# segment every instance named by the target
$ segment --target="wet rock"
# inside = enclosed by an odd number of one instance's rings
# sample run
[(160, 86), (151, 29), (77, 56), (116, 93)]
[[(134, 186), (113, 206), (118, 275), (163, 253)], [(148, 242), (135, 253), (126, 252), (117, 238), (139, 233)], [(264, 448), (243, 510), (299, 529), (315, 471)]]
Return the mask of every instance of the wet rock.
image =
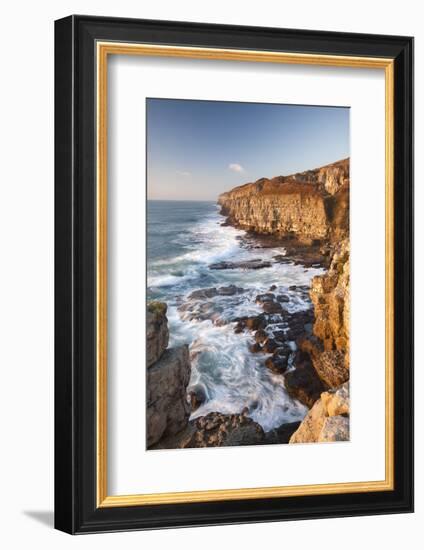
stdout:
[(264, 303), (273, 302), (275, 299), (275, 294), (271, 293), (266, 293), (264, 294), (260, 294), (256, 296), (255, 302), (258, 304), (263, 305)]
[(250, 260), (237, 262), (223, 261), (210, 265), (209, 268), (213, 270), (225, 270), (238, 269), (253, 270), (267, 268), (272, 266), (271, 262), (258, 259), (254, 259)]
[(268, 322), (264, 315), (257, 315), (259, 316), (245, 317), (239, 318), (235, 327), (234, 332), (239, 333), (246, 329), (250, 330), (255, 331), (262, 329), (267, 326)]
[(151, 366), (155, 362), (159, 359), (167, 347), (169, 340), (169, 333), (166, 314), (167, 310), (167, 305), (163, 302), (149, 302), (147, 306), (146, 319), (146, 345), (147, 367)]
[(285, 342), (287, 339), (287, 331), (281, 330), (275, 330), (277, 331), (273, 331), (272, 335), (275, 341), (278, 342)]
[(262, 349), (265, 353), (272, 353), (279, 347), (279, 343), (274, 340), (275, 339), (269, 338), (268, 339), (265, 343)]
[(258, 343), (254, 343), (249, 346), (249, 349), (251, 353), (258, 353), (262, 352), (262, 346)]
[(295, 369), (287, 373), (285, 377), (285, 381), (286, 389), (290, 396), (298, 400), (305, 405), (311, 408), (315, 402), (326, 388), (313, 367), (309, 355), (301, 351), (297, 351), (294, 359)]
[(214, 297), (219, 296), (231, 296), (245, 292), (245, 289), (238, 287), (235, 285), (230, 285), (228, 286), (224, 286), (217, 288), (213, 287), (211, 288), (199, 289), (192, 292), (187, 298), (187, 300), (207, 300)]
[(286, 303), (290, 301), (290, 299), (287, 295), (283, 294), (281, 294), (276, 297), (276, 300), (281, 303)]
[(194, 411), (198, 409), (202, 404), (206, 402), (207, 398), (206, 392), (203, 386), (197, 385), (190, 389), (188, 395), (191, 406), (191, 410)]
[(190, 413), (190, 407), (187, 401), (186, 392), (190, 377), (191, 369), (188, 346), (184, 346), (168, 349), (163, 353), (160, 359), (147, 369), (147, 404), (146, 419), (147, 443), (149, 447), (160, 440), (164, 436), (175, 434), (186, 427)]
[(270, 286), (269, 291), (272, 292), (276, 290), (277, 288), (278, 287), (274, 284)]
[(280, 314), (284, 311), (280, 303), (273, 301), (266, 301), (262, 303), (262, 307), (265, 313), (272, 314)]
[(269, 369), (276, 374), (283, 374), (287, 371), (288, 367), (288, 355), (273, 354), (272, 356), (267, 358), (265, 362), (265, 366)]
[(301, 423), (300, 421), (295, 421), (297, 422), (286, 423), (270, 431), (265, 433), (264, 444), (285, 444), (289, 443), (291, 435), (297, 430)]
[(245, 289), (238, 287), (234, 285), (228, 285), (230, 286), (226, 286), (220, 287), (218, 289), (218, 294), (221, 296), (232, 296), (236, 294), (240, 294), (245, 292)]
[[(183, 447), (185, 448), (208, 447), (234, 446), (255, 445), (263, 443), (265, 435), (262, 427), (247, 416), (247, 409), (240, 414), (227, 415), (217, 412), (213, 412), (190, 422), (190, 428), (182, 431), (179, 441), (173, 440), (173, 448)], [(162, 445), (167, 442), (161, 442)]]
[(182, 319), (186, 321), (201, 321), (210, 320), (216, 324), (220, 324), (222, 320), (221, 315), (224, 310), (223, 306), (211, 301), (204, 302), (192, 301), (187, 301), (179, 306), (178, 310)]
[(281, 264), (285, 264), (292, 263), (292, 260), (284, 255), (280, 254), (273, 256), (274, 261), (277, 263)]
[(213, 297), (218, 295), (218, 290), (214, 287), (212, 288), (199, 289), (192, 292), (187, 298), (189, 300), (206, 300)]
[(256, 331), (254, 338), (255, 338), (255, 342), (259, 344), (263, 344), (267, 341), (268, 337), (268, 335), (266, 331), (262, 329), (260, 329)]

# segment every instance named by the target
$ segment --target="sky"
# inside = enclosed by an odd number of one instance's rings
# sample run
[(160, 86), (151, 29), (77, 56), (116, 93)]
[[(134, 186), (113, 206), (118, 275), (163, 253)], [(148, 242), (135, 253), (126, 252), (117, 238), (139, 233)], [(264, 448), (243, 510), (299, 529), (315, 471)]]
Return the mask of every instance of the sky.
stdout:
[(349, 156), (349, 107), (328, 107), (189, 100), (155, 99), (148, 98), (147, 103), (147, 193), (149, 200), (216, 200), (219, 194), (236, 186), (265, 177), (270, 178), (281, 175), (287, 175), (322, 166)]

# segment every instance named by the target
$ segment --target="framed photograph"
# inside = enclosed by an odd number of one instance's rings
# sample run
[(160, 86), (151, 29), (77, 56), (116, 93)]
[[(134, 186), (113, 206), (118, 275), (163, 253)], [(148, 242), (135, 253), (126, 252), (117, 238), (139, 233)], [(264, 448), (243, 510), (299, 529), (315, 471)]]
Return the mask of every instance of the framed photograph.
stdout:
[(413, 510), (413, 116), (413, 38), (405, 37), (72, 16), (55, 23), (55, 350), (55, 527), (71, 534), (126, 530), (406, 512)]

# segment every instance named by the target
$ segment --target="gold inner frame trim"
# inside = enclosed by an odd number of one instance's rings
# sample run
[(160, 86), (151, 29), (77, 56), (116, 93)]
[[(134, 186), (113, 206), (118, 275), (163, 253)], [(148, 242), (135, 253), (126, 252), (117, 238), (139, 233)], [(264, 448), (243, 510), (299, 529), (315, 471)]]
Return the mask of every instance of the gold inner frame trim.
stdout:
[[(389, 58), (378, 58), (227, 49), (169, 46), (146, 44), (98, 41), (96, 45), (97, 63), (97, 223), (97, 339), (96, 343), (97, 377), (97, 507), (139, 506), (153, 504), (166, 504), (315, 495), (386, 491), (394, 489), (394, 301), (394, 144), (393, 131), (394, 109), (394, 60)], [(385, 188), (385, 214), (386, 218), (385, 239), (385, 282), (386, 286), (385, 347), (385, 480), (321, 484), (180, 492), (140, 494), (109, 496), (107, 490), (107, 63), (109, 55), (129, 55), (256, 62), (359, 68), (385, 69)]]

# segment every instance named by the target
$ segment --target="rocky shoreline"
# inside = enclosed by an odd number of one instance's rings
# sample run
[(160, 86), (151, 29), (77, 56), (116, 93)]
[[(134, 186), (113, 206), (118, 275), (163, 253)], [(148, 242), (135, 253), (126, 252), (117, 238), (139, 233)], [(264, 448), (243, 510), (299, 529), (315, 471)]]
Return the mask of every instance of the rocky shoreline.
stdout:
[[(283, 290), (275, 285), (254, 299), (263, 313), (242, 317), (223, 315), (219, 300), (231, 300), (235, 310), (246, 289), (232, 285), (194, 290), (178, 307), (180, 318), (189, 321), (209, 320), (218, 326), (231, 323), (236, 333), (247, 333), (251, 335), (250, 353), (267, 355), (264, 366), (277, 376), (283, 377), (287, 393), (310, 409), (303, 421), (286, 423), (268, 432), (250, 418), (249, 406), (238, 414), (224, 414), (218, 411), (190, 420), (190, 415), (207, 399), (201, 388), (192, 388), (188, 396), (191, 367), (188, 345), (168, 349), (169, 334), (165, 303), (151, 302), (147, 309), (147, 445), (149, 449), (342, 441), (349, 440), (349, 159), (300, 174), (246, 184), (220, 196), (218, 201), (227, 223), (248, 231), (241, 245), (256, 249), (283, 245), (287, 253), (266, 261), (260, 258), (243, 262), (222, 261), (208, 266), (212, 270), (249, 270), (266, 269), (274, 264), (297, 263), (306, 267), (325, 267), (326, 274), (313, 278), (311, 287), (293, 286)], [(311, 301), (310, 310), (290, 312), (285, 305), (294, 294)]]

